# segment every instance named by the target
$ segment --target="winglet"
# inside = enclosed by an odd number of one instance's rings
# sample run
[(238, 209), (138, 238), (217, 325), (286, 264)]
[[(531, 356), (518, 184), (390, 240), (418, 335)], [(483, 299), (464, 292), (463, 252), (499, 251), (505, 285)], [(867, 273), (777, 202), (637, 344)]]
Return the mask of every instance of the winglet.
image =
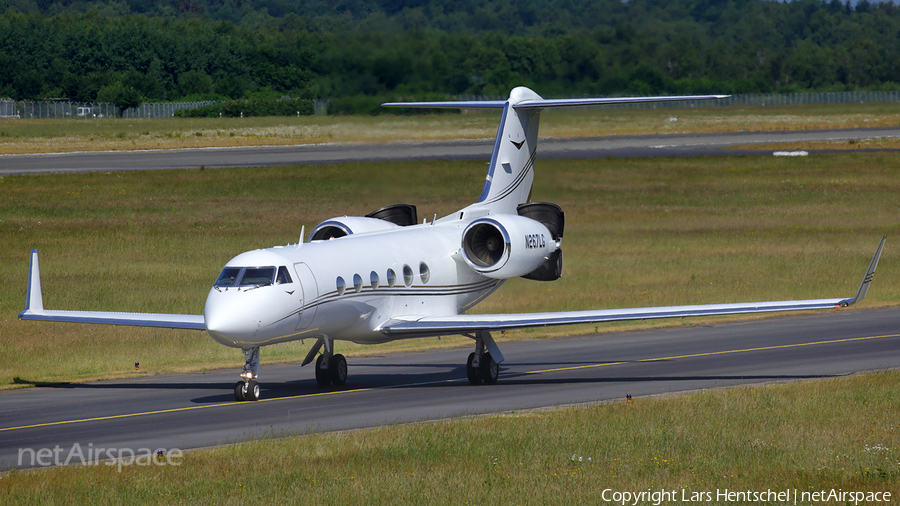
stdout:
[(852, 305), (860, 301), (865, 297), (870, 284), (874, 277), (878, 261), (879, 261), (886, 238), (885, 234), (881, 239), (881, 240), (871, 261), (855, 297), (851, 299), (845, 299), (839, 303), (840, 308)]
[(26, 306), (25, 311), (19, 315), (20, 319), (24, 313), (40, 313), (44, 311), (43, 304), (40, 277), (37, 249), (33, 249), (31, 254), (28, 283), (27, 287)]

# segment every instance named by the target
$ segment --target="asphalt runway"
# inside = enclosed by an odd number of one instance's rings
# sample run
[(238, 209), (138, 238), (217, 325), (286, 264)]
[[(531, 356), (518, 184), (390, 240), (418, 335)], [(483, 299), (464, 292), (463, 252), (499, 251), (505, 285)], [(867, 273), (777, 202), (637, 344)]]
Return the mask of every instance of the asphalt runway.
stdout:
[(0, 392), (0, 471), (34, 466), (31, 456), (44, 449), (44, 462), (63, 461), (76, 449), (84, 455), (104, 449), (129, 449), (141, 455), (143, 449), (187, 449), (232, 443), (261, 437), (293, 435), (571, 404), (622, 401), (628, 393), (639, 403), (644, 396), (736, 385), (801, 380), (900, 367), (900, 308), (848, 309), (770, 318), (745, 322), (682, 326), (670, 329), (609, 333), (580, 337), (500, 343), (506, 359), (497, 385), (471, 386), (466, 379), (464, 364), (469, 348), (349, 358), (349, 381), (345, 387), (322, 389), (316, 385), (312, 368), (295, 364), (267, 365), (263, 348), (261, 401), (234, 403), (232, 389), (244, 360), (236, 352), (234, 369), (188, 374), (174, 374), (81, 384), (67, 384)]
[[(314, 164), (356, 161), (415, 160), (436, 159), (461, 160), (489, 159), (494, 139), (447, 141), (379, 143), (342, 143), (310, 145), (102, 152), (86, 152), (54, 154), (0, 155), (0, 175), (191, 168), (206, 167), (237, 167), (300, 164)], [(763, 155), (765, 151), (734, 148), (759, 144), (813, 141), (845, 141), (872, 138), (900, 138), (900, 128), (885, 128), (775, 132), (749, 132), (718, 134), (691, 134), (627, 136), (569, 139), (541, 138), (538, 145), (538, 158), (575, 158), (734, 155)]]

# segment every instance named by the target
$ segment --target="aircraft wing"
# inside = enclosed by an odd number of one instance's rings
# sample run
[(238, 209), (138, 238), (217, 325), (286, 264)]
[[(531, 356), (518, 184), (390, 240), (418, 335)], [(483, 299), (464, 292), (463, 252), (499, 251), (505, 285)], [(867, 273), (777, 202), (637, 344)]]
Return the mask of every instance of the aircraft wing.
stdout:
[(863, 299), (873, 278), (885, 241), (883, 236), (854, 297), (825, 299), (678, 306), (542, 313), (438, 316), (412, 316), (394, 319), (382, 325), (381, 332), (393, 336), (431, 336), (536, 327), (609, 322), (616, 321), (690, 317), (838, 308), (850, 306)]
[(43, 305), (37, 250), (32, 250), (25, 310), (17, 316), (23, 320), (36, 320), (66, 322), (155, 327), (198, 330), (206, 330), (204, 315), (163, 314), (155, 313), (135, 313), (84, 311), (44, 310)]

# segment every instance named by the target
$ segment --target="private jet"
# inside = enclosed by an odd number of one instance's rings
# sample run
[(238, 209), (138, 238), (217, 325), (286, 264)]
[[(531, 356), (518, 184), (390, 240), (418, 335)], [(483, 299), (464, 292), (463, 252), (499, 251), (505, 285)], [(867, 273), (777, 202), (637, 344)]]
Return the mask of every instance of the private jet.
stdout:
[(880, 242), (854, 297), (842, 298), (539, 313), (470, 315), (465, 312), (497, 290), (506, 280), (519, 277), (548, 282), (561, 277), (563, 264), (561, 245), (565, 222), (564, 211), (554, 203), (531, 201), (540, 114), (543, 109), (631, 103), (719, 99), (718, 95), (621, 98), (545, 99), (526, 87), (514, 88), (506, 101), (479, 101), (386, 103), (384, 107), (499, 109), (501, 116), (483, 188), (476, 202), (449, 215), (419, 223), (415, 206), (404, 204), (387, 206), (361, 217), (336, 217), (322, 222), (296, 244), (249, 251), (236, 256), (225, 265), (209, 290), (203, 315), (158, 314), (44, 310), (37, 251), (32, 250), (25, 308), (19, 319), (203, 330), (218, 343), (243, 350), (245, 365), (234, 390), (236, 400), (259, 400), (260, 347), (308, 338), (315, 341), (301, 365), (315, 361), (315, 377), (318, 385), (344, 385), (349, 372), (345, 357), (334, 350), (337, 341), (373, 344), (402, 339), (455, 335), (471, 337), (475, 345), (466, 362), (467, 379), (472, 385), (497, 383), (503, 356), (491, 333), (533, 327), (748, 313), (843, 308), (862, 300), (872, 280), (886, 238)]

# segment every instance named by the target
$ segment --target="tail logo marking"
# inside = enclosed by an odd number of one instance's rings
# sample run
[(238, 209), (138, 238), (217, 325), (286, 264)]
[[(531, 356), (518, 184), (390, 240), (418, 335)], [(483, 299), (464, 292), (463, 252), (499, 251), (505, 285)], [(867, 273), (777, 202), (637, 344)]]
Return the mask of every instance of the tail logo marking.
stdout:
[(525, 143), (525, 139), (523, 139), (523, 140), (517, 143), (514, 141), (510, 140), (510, 141), (519, 151), (524, 144)]

